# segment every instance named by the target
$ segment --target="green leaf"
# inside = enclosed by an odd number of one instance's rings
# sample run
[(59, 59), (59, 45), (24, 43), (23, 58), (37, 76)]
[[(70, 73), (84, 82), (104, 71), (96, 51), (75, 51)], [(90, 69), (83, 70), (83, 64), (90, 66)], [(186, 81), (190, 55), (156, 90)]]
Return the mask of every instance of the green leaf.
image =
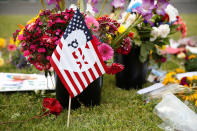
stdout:
[(139, 58), (141, 62), (145, 62), (147, 59), (149, 55), (150, 49), (151, 51), (154, 47), (154, 44), (148, 41), (144, 43), (141, 45), (140, 51), (140, 55)]

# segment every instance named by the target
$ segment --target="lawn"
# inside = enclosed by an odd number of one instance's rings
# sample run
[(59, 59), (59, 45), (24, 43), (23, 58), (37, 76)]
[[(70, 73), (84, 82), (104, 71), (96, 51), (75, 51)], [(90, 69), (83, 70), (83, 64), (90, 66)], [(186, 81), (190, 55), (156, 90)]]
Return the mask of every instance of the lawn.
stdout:
[[(161, 130), (156, 126), (162, 122), (153, 112), (153, 110), (156, 104), (155, 102), (145, 104), (142, 97), (136, 94), (136, 90), (131, 90), (127, 91), (116, 88), (114, 76), (104, 75), (104, 84), (102, 88), (102, 100), (100, 106), (92, 107), (82, 107), (76, 110), (71, 110), (70, 127), (68, 128), (66, 127), (67, 117), (67, 110), (64, 110), (59, 117), (50, 116), (39, 119), (29, 119), (32, 117), (39, 114), (42, 110), (42, 101), (44, 97), (56, 97), (48, 92), (45, 96), (37, 95), (33, 92), (25, 92), (3, 93), (0, 94), (0, 122), (15, 121), (19, 123), (0, 124), (0, 130), (4, 131), (5, 130), (34, 130), (38, 131), (45, 130), (43, 131), (52, 130), (58, 131), (65, 130), (141, 130), (145, 131), (150, 130)], [(24, 24), (33, 16), (0, 16), (0, 37), (9, 38), (12, 34), (17, 28), (16, 24)], [(183, 18), (186, 22), (188, 27), (188, 35), (193, 36), (197, 35), (197, 14), (188, 14), (183, 16)], [(0, 71), (11, 72), (27, 72), (27, 70), (14, 70), (11, 66), (0, 67)], [(36, 72), (33, 70), (28, 72)], [(170, 65), (173, 65), (172, 60)], [(177, 34), (175, 37), (178, 38)]]

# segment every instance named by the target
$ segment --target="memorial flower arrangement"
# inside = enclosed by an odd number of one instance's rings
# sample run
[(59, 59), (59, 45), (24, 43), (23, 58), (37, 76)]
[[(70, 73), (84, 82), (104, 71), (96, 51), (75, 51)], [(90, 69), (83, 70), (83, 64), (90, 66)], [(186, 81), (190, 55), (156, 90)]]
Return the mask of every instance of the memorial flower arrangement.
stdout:
[[(26, 23), (28, 24), (24, 26), (20, 25), (20, 30), (16, 30), (16, 31), (13, 35), (15, 42), (20, 45), (21, 50), (30, 63), (34, 65), (38, 70), (42, 71), (44, 70), (46, 75), (51, 72), (49, 70), (51, 67), (49, 60), (55, 48), (63, 34), (74, 13), (76, 7), (75, 5), (71, 5), (70, 9), (64, 9), (63, 5), (64, 1), (52, 1), (48, 0), (48, 4), (56, 4), (56, 8), (50, 10), (46, 9), (42, 9), (36, 17)], [(92, 33), (103, 59), (107, 64), (108, 74), (114, 74), (124, 69), (123, 65), (117, 63), (113, 63), (112, 60), (115, 51), (119, 52), (127, 55), (131, 48), (131, 40), (133, 33), (129, 32), (123, 27), (115, 20), (106, 15), (104, 16), (94, 16), (95, 12), (95, 6), (98, 1), (93, 1), (89, 0), (87, 3), (87, 7), (86, 12), (82, 12), (84, 16), (85, 21), (88, 27)], [(134, 26), (130, 25), (129, 30)], [(43, 4), (43, 1), (40, 2)], [(42, 6), (45, 7), (45, 5)]]
[(141, 6), (139, 6), (132, 10), (134, 16), (140, 15), (142, 22), (135, 27), (137, 28), (133, 28), (133, 31), (134, 35), (132, 44), (133, 48), (140, 48), (140, 53), (139, 58), (141, 62), (145, 62), (149, 57), (150, 56), (159, 64), (160, 64), (165, 61), (166, 57), (162, 56), (160, 49), (161, 50), (164, 45), (168, 45), (169, 43), (169, 36), (172, 34), (177, 32), (177, 30), (176, 30), (179, 25), (176, 23), (178, 15), (178, 11), (169, 3), (169, 0), (156, 0), (158, 1), (150, 0), (142, 0)]
[[(78, 0), (78, 6), (83, 14), (86, 23), (93, 35), (103, 59), (107, 63), (108, 74), (114, 74), (123, 70), (124, 66), (117, 63), (113, 63), (113, 57), (115, 53), (126, 55), (133, 49), (140, 47), (140, 53), (139, 58), (143, 63), (147, 60), (149, 55), (151, 55), (153, 59), (157, 60), (159, 63), (165, 60), (160, 53), (160, 48), (164, 45), (169, 44), (169, 35), (175, 33), (178, 26), (177, 24), (172, 24), (177, 21), (178, 11), (171, 5), (170, 5), (168, 0), (157, 0), (155, 3), (154, 0), (142, 0), (142, 5), (131, 11), (133, 12), (123, 13), (121, 15), (121, 10), (126, 2), (123, 0), (113, 0), (111, 4), (117, 10), (113, 16), (107, 15), (101, 16), (101, 13), (104, 7), (103, 5), (100, 11), (96, 16), (97, 10), (96, 8), (97, 0), (86, 0), (87, 8), (85, 12), (84, 10), (82, 1)], [(38, 70), (42, 71), (44, 70), (48, 75), (51, 66), (49, 61), (52, 53), (59, 41), (72, 17), (74, 11), (77, 7), (76, 5), (72, 4), (69, 9), (65, 9), (65, 1), (63, 0), (51, 1), (53, 0), (47, 0), (48, 4), (56, 4), (55, 8), (50, 10), (46, 9), (43, 1), (41, 1), (43, 8), (37, 16), (31, 20), (26, 23), (28, 24), (24, 26), (20, 25), (20, 30), (18, 30), (13, 34), (15, 39), (16, 43), (20, 43), (21, 51), (23, 51), (25, 56), (31, 64), (33, 64)], [(104, 6), (107, 0), (104, 0)]]
[(169, 72), (168, 75), (167, 73), (163, 81), (163, 84), (166, 85), (175, 83), (183, 86), (188, 90), (185, 90), (185, 92), (178, 93), (177, 95), (181, 97), (184, 100), (190, 101), (194, 103), (195, 106), (197, 106), (197, 92), (196, 88), (197, 90), (196, 84), (197, 86), (197, 76), (195, 75), (191, 76), (183, 77), (180, 79), (179, 80), (176, 76), (177, 73), (182, 73), (185, 71), (181, 69), (177, 69), (177, 70), (173, 72)]

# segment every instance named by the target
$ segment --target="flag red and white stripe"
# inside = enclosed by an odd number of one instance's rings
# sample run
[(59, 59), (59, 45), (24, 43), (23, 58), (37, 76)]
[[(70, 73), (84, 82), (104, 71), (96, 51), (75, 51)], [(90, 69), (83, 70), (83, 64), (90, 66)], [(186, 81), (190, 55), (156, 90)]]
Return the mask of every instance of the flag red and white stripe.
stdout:
[[(54, 52), (51, 59), (51, 63), (61, 80), (64, 85), (71, 96), (71, 98), (75, 97), (76, 96), (82, 92), (89, 84), (95, 80), (100, 76), (102, 76), (105, 72), (105, 65), (101, 58), (97, 48), (94, 42), (94, 40), (90, 40), (92, 41), (87, 42), (87, 44), (92, 52), (92, 56), (90, 56), (88, 62), (94, 62), (94, 63), (92, 68), (90, 68), (86, 71), (81, 72), (77, 72), (73, 71), (65, 70), (61, 67), (60, 60), (60, 54), (62, 53), (61, 49), (62, 47), (62, 43), (60, 43)], [(66, 60), (69, 61), (68, 63), (72, 61)], [(95, 62), (93, 61), (97, 61)]]
[[(52, 55), (50, 62), (56, 72), (60, 78), (63, 84), (69, 93), (71, 97), (72, 98), (80, 94), (88, 85), (99, 77), (103, 75), (106, 71), (105, 64), (103, 61), (92, 36), (90, 36), (90, 32), (88, 32), (88, 29), (84, 21), (82, 22), (81, 17), (78, 10), (77, 12), (71, 21), (71, 26), (68, 25), (68, 27), (65, 32), (64, 36), (62, 37), (60, 42), (57, 46)], [(78, 27), (75, 26), (79, 23)], [(80, 19), (80, 21), (77, 20)]]

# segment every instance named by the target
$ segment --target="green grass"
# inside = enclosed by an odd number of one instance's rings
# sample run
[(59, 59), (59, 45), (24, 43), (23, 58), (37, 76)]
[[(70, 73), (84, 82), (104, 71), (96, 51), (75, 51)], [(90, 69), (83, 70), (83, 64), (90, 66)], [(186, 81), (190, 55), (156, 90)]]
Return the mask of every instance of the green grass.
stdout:
[[(102, 100), (100, 106), (92, 107), (82, 107), (76, 110), (71, 110), (70, 127), (68, 128), (66, 127), (67, 115), (67, 110), (64, 110), (59, 117), (50, 116), (39, 119), (33, 119), (26, 122), (20, 123), (14, 123), (10, 124), (0, 125), (0, 130), (14, 130), (18, 131), (29, 130), (43, 131), (52, 130), (58, 131), (69, 130), (141, 130), (147, 131), (152, 130), (160, 130), (157, 126), (162, 122), (153, 112), (154, 107), (156, 104), (156, 102), (145, 104), (142, 97), (136, 94), (136, 90), (128, 90), (130, 91), (121, 90), (115, 87), (115, 80), (113, 76), (104, 75), (104, 84), (102, 88)], [(0, 93), (0, 122), (15, 121), (24, 121), (34, 116), (39, 114), (42, 110), (42, 101), (45, 96), (37, 95), (33, 92), (16, 92), (12, 93)], [(13, 32), (17, 29), (17, 24), (24, 24), (33, 16), (0, 16), (0, 37), (9, 38)], [(193, 14), (194, 15), (183, 15), (183, 17), (186, 22), (188, 26), (188, 35), (190, 36), (197, 35), (197, 15)], [(17, 70), (9, 65), (0, 68), (1, 72), (5, 71), (6, 72), (35, 72), (35, 70)], [(166, 65), (165, 68), (175, 68), (173, 63), (169, 64), (171, 65)], [(47, 97), (54, 97), (56, 96), (50, 95), (48, 92)]]

